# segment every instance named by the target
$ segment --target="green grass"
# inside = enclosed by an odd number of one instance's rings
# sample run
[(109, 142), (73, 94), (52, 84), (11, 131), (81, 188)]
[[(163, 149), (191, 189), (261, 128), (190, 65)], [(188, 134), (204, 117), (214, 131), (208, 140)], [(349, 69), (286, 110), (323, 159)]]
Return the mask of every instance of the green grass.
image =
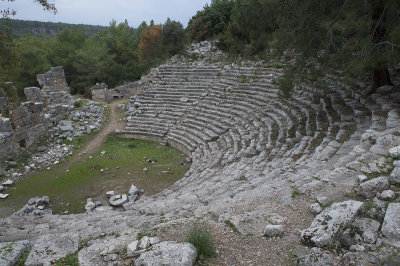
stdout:
[(240, 232), (237, 228), (231, 221), (227, 220), (224, 221), (225, 225), (226, 225), (231, 228), (233, 232), (240, 234)]
[(24, 266), (25, 262), (27, 259), (29, 255), (30, 251), (31, 250), (28, 250), (23, 253), (22, 254), (17, 263), (16, 266)]
[(54, 263), (53, 264), (53, 265), (60, 266), (79, 266), (78, 258), (77, 253), (70, 254), (59, 260)]
[[(67, 211), (71, 213), (78, 213), (83, 212), (83, 207), (89, 197), (100, 200), (105, 204), (105, 191), (114, 190), (120, 193), (127, 193), (132, 183), (140, 189), (144, 189), (146, 195), (152, 195), (162, 190), (181, 178), (189, 169), (189, 164), (181, 165), (185, 160), (185, 156), (178, 151), (168, 146), (163, 146), (154, 142), (139, 140), (123, 139), (113, 136), (109, 136), (101, 147), (95, 153), (91, 154), (92, 159), (88, 158), (90, 154), (82, 155), (80, 159), (73, 162), (64, 162), (53, 168), (31, 177), (17, 184), (10, 192), (10, 197), (0, 202), (0, 207), (11, 207), (14, 211), (24, 206), (30, 197), (49, 195), (54, 213), (61, 213)], [(155, 164), (144, 161), (144, 157), (150, 158), (157, 161)], [(143, 173), (143, 168), (148, 168), (147, 173)], [(168, 171), (170, 174), (162, 174), (162, 171)], [(105, 155), (101, 156), (101, 151), (106, 151)]]
[(191, 230), (190, 231), (186, 241), (194, 245), (197, 251), (197, 259), (200, 260), (214, 256), (216, 253), (215, 248), (213, 242), (212, 234), (210, 233), (209, 229), (206, 225), (202, 224), (195, 224)]
[(298, 189), (294, 189), (296, 190), (293, 190), (291, 194), (291, 198), (295, 198), (297, 195), (301, 195), (304, 193), (301, 193)]

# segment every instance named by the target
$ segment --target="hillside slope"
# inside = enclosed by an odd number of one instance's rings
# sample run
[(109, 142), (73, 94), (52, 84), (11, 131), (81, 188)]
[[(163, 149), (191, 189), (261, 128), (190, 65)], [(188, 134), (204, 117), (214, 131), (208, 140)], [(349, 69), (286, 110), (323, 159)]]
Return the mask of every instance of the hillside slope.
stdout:
[[(68, 29), (74, 27), (78, 29), (83, 31), (89, 37), (93, 35), (106, 28), (107, 27), (95, 25), (75, 24), (45, 22), (21, 20), (12, 19), (10, 25), (13, 30), (13, 35), (16, 39), (30, 34), (38, 37), (55, 36), (59, 32), (60, 32), (64, 29)], [(0, 19), (0, 23), (2, 23), (4, 19)]]

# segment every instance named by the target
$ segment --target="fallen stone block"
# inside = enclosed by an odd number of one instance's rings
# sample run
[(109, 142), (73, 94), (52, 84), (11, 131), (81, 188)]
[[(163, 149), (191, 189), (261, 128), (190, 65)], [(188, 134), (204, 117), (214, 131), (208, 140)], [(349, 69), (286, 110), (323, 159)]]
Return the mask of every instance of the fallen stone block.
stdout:
[(162, 242), (153, 246), (151, 250), (143, 253), (135, 260), (135, 266), (150, 266), (163, 265), (186, 266), (192, 266), (195, 262), (197, 255), (196, 248), (192, 244), (188, 243), (179, 243), (167, 241), (166, 242)]
[(13, 181), (9, 179), (1, 184), (3, 185), (1, 186), (10, 186), (14, 184), (14, 181)]
[(390, 176), (389, 175), (389, 180), (391, 183), (400, 184), (400, 167), (395, 167), (392, 172)]
[(388, 178), (386, 176), (382, 176), (382, 177), (375, 178), (371, 180), (367, 181), (363, 183), (359, 186), (359, 194), (367, 198), (374, 197), (377, 193), (387, 189), (389, 188)]
[(384, 240), (386, 243), (395, 247), (400, 248), (400, 203), (390, 203), (387, 208), (381, 231), (386, 237)]
[(41, 265), (48, 265), (51, 263), (77, 251), (80, 245), (80, 238), (78, 234), (59, 234), (55, 235), (46, 235), (41, 237), (37, 240), (30, 253), (25, 263), (26, 266)]
[(269, 237), (282, 236), (284, 233), (284, 229), (283, 225), (275, 225), (269, 224), (271, 225), (267, 225), (265, 229), (264, 235)]
[(364, 203), (358, 201), (350, 200), (342, 202), (333, 204), (318, 215), (316, 217), (313, 221), (310, 227), (302, 231), (301, 235), (303, 243), (313, 246), (321, 247), (325, 247), (331, 245), (336, 238), (341, 235), (343, 231), (348, 224), (353, 221), (356, 215)]
[(121, 194), (123, 195), (116, 195), (112, 196), (109, 200), (110, 205), (115, 206), (113, 207), (118, 207), (123, 205), (124, 203), (128, 202), (128, 198), (126, 194)]
[(30, 248), (30, 242), (26, 240), (22, 241), (14, 242), (8, 242), (0, 243), (0, 265), (5, 266), (9, 266), (16, 265), (18, 261), (22, 254)]

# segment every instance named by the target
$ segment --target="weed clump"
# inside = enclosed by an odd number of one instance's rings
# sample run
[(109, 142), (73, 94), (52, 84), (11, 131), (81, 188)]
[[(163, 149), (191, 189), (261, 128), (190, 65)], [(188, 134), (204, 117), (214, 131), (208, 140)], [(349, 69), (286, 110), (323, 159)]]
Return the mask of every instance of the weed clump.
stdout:
[(196, 259), (200, 260), (214, 256), (216, 253), (211, 233), (206, 225), (202, 225), (196, 224), (190, 231), (186, 241), (194, 245), (197, 250), (198, 255)]

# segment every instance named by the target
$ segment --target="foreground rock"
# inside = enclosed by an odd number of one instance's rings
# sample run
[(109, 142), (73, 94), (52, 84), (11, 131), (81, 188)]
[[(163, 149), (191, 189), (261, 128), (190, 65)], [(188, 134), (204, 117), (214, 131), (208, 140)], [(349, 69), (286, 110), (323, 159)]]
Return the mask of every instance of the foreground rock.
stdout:
[(383, 176), (368, 181), (361, 184), (359, 188), (359, 193), (363, 196), (367, 198), (374, 197), (377, 193), (387, 189), (389, 188), (388, 178), (384, 176)]
[(46, 235), (41, 237), (37, 240), (30, 253), (25, 263), (26, 266), (41, 265), (48, 265), (51, 263), (77, 251), (80, 245), (80, 239), (78, 234), (60, 234), (56, 235)]
[(396, 246), (394, 247), (400, 248), (400, 203), (392, 203), (388, 205), (388, 206), (385, 217), (382, 227), (382, 232), (386, 237), (386, 242), (391, 245)]
[(267, 225), (265, 229), (264, 235), (269, 237), (282, 236), (284, 233), (284, 229), (283, 225), (273, 225), (269, 224), (271, 225)]
[(197, 252), (195, 248), (192, 244), (188, 243), (179, 243), (167, 241), (154, 245), (152, 249), (148, 251), (141, 254), (135, 261), (135, 266), (153, 266), (164, 265), (189, 266), (194, 265), (197, 256)]
[(97, 239), (89, 241), (88, 246), (79, 251), (78, 256), (79, 265), (84, 266), (90, 266), (97, 265), (95, 266), (106, 265), (123, 265), (124, 261), (119, 254), (121, 253), (128, 243), (129, 243), (135, 238), (129, 235), (122, 234), (120, 237), (116, 238), (113, 236), (109, 236), (102, 239)]
[(25, 240), (24, 241), (0, 243), (0, 265), (5, 266), (10, 266), (15, 265), (18, 261), (22, 254), (30, 248), (30, 244), (29, 241)]
[(129, 191), (129, 201), (133, 202), (135, 201), (139, 194), (139, 190), (135, 185), (134, 187), (133, 183)]
[(355, 216), (363, 205), (363, 202), (351, 200), (343, 202), (331, 204), (333, 205), (326, 209), (315, 218), (309, 228), (301, 232), (302, 241), (309, 245), (320, 247), (325, 247), (330, 245), (343, 231), (347, 224), (354, 220)]
[(128, 198), (126, 194), (121, 194), (123, 195), (116, 195), (112, 196), (109, 200), (110, 205), (115, 206), (113, 207), (118, 207), (123, 205), (123, 204), (128, 202)]
[(37, 197), (29, 199), (26, 205), (12, 215), (15, 216), (37, 216), (50, 215), (52, 214), (52, 210), (48, 209), (44, 209), (50, 204), (49, 196), (44, 196), (42, 197)]

